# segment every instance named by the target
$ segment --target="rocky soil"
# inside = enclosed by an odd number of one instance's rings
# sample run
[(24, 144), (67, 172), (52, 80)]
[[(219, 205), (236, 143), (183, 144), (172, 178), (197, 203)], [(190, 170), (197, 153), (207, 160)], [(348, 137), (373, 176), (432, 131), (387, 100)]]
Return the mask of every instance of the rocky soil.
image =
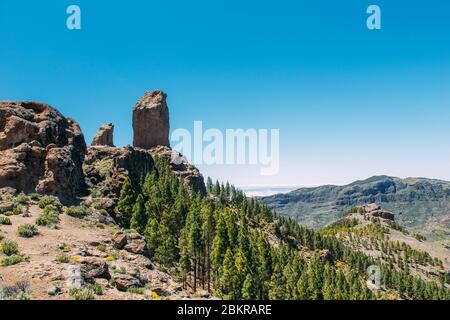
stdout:
[[(32, 299), (73, 299), (73, 291), (79, 288), (86, 288), (93, 284), (99, 285), (103, 290), (103, 295), (96, 295), (94, 299), (181, 299), (205, 297), (210, 297), (207, 293), (198, 292), (196, 295), (183, 289), (170, 275), (163, 271), (147, 257), (145, 240), (137, 233), (120, 231), (116, 225), (106, 218), (98, 218), (102, 215), (92, 209), (85, 218), (72, 217), (64, 213), (60, 213), (60, 221), (56, 228), (38, 227), (38, 234), (30, 238), (25, 238), (18, 236), (17, 231), (18, 226), (26, 224), (34, 224), (37, 218), (42, 212), (35, 201), (31, 201), (24, 209), (23, 214), (9, 216), (12, 225), (0, 225), (0, 234), (4, 239), (17, 241), (20, 253), (28, 256), (28, 260), (12, 266), (0, 266), (0, 289), (12, 286), (18, 283), (27, 283), (28, 293)], [(0, 254), (0, 259), (5, 258), (5, 255)]]

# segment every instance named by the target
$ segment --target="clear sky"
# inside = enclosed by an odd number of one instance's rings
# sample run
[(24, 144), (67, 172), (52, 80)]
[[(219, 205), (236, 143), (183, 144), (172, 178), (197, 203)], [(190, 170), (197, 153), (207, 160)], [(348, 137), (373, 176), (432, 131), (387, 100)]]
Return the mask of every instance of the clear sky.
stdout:
[[(0, 100), (36, 100), (48, 103), (79, 122), (89, 144), (100, 124), (112, 122), (116, 125), (115, 141), (118, 146), (132, 143), (131, 108), (146, 90), (160, 88), (168, 93), (172, 129), (181, 128), (193, 129), (193, 120), (202, 120), (205, 128), (280, 128), (280, 172), (274, 176), (261, 176), (258, 167), (236, 166), (200, 166), (204, 174), (240, 185), (310, 185), (330, 183), (341, 184), (379, 174), (401, 176), (423, 176), (450, 180), (450, 2), (446, 0), (410, 1), (361, 0), (329, 1), (275, 0), (126, 1), (76, 0), (39, 1), (0, 0)], [(375, 3), (382, 8), (382, 31), (369, 31), (366, 27), (366, 7)], [(82, 30), (70, 31), (66, 28), (66, 8), (71, 4), (80, 5), (82, 13)]]

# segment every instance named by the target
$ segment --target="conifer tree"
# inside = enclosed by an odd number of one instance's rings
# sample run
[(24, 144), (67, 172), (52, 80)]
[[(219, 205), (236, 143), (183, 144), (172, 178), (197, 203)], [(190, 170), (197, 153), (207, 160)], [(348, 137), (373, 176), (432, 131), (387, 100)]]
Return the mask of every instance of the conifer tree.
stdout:
[(131, 181), (129, 177), (127, 177), (122, 188), (120, 193), (120, 197), (116, 209), (116, 219), (120, 226), (126, 228), (130, 228), (130, 221), (133, 214), (133, 208), (136, 198), (135, 192), (132, 185)]
[(148, 220), (145, 208), (145, 201), (142, 195), (143, 194), (139, 194), (133, 207), (133, 214), (131, 220), (131, 225), (130, 223), (131, 228), (135, 230), (140, 233), (143, 233), (145, 229), (147, 224), (147, 220)]

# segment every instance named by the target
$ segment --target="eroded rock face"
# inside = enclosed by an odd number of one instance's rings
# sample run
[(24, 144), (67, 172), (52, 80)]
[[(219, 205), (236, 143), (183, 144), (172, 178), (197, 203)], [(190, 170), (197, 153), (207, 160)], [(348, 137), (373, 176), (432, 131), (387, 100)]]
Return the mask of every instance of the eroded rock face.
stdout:
[(154, 162), (152, 156), (146, 150), (133, 148), (129, 146), (123, 148), (103, 147), (89, 147), (83, 167), (86, 179), (86, 183), (90, 189), (95, 188), (101, 193), (101, 196), (117, 201), (123, 184), (128, 176), (129, 176), (135, 188), (139, 188), (140, 181), (150, 172), (154, 169)]
[(181, 177), (187, 187), (202, 194), (206, 194), (206, 190), (203, 177), (195, 166), (190, 165), (185, 158), (179, 157), (177, 152), (172, 150), (168, 147), (161, 146), (147, 150), (128, 146), (123, 148), (103, 147), (88, 147), (83, 168), (86, 179), (86, 184), (91, 189), (96, 188), (101, 194), (97, 196), (110, 198), (116, 203), (120, 195), (120, 191), (128, 175), (136, 190), (140, 188), (139, 184), (155, 167), (154, 157), (161, 157), (167, 161), (175, 174)]
[(0, 188), (9, 188), (17, 191), (32, 192), (38, 192), (44, 194), (51, 194), (70, 199), (84, 192), (85, 188), (82, 165), (86, 151), (86, 146), (84, 137), (77, 123), (72, 119), (63, 117), (61, 113), (48, 105), (37, 102), (18, 101), (14, 102), (2, 101), (0, 105)]
[(93, 140), (91, 145), (94, 146), (107, 146), (114, 147), (113, 139), (114, 125), (110, 123), (111, 124), (106, 124), (102, 125)]
[(138, 148), (149, 149), (158, 146), (169, 146), (169, 131), (170, 127), (169, 122), (169, 111), (166, 101), (167, 95), (163, 92), (158, 90), (156, 91), (149, 91), (138, 101), (133, 110), (133, 124), (134, 136), (133, 145)]
[(151, 149), (148, 151), (155, 157), (159, 157), (165, 159), (169, 164), (174, 173), (182, 178), (186, 186), (191, 189), (204, 195), (206, 194), (206, 189), (203, 176), (197, 168), (189, 163), (187, 159), (178, 152), (168, 147), (159, 146)]

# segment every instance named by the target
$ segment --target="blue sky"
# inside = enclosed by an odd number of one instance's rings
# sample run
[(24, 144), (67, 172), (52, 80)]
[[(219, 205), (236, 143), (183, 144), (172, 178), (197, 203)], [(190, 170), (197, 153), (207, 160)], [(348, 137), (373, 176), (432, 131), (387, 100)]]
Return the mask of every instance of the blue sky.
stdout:
[[(100, 125), (109, 122), (116, 124), (115, 141), (118, 146), (132, 143), (131, 109), (146, 90), (160, 88), (168, 93), (172, 129), (181, 128), (193, 129), (193, 120), (202, 120), (205, 128), (280, 128), (280, 172), (274, 176), (261, 176), (258, 167), (240, 166), (200, 166), (204, 174), (240, 185), (311, 185), (329, 183), (340, 184), (378, 174), (401, 176), (423, 176), (450, 180), (450, 3), (444, 0), (414, 1), (351, 0), (341, 1), (265, 1), (208, 0), (196, 1), (123, 1), (111, 2), (96, 0), (38, 1), (0, 0), (0, 100), (36, 100), (48, 103), (79, 122), (89, 143)], [(380, 5), (382, 12), (382, 31), (369, 31), (366, 27), (366, 8), (371, 4)], [(66, 7), (71, 4), (79, 5), (82, 12), (82, 31), (69, 31), (66, 27)]]

